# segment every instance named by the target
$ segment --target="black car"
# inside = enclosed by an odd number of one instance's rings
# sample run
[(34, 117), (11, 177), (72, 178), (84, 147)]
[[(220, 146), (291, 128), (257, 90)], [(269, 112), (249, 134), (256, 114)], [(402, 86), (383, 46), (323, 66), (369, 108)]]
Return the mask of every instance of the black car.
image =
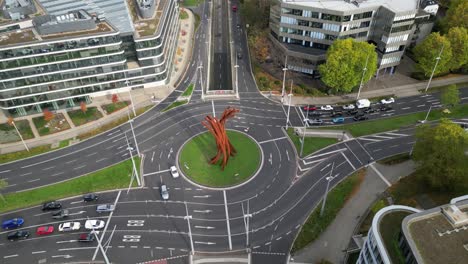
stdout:
[(392, 107), (387, 105), (382, 105), (384, 106), (381, 106), (379, 110), (384, 112), (387, 111), (394, 109)]
[(358, 114), (359, 111), (355, 109), (354, 110), (350, 110), (346, 112), (348, 115), (354, 115)]
[(343, 112), (339, 111), (333, 111), (331, 115), (329, 116), (333, 118), (337, 117), (341, 117), (343, 116)]
[(308, 120), (309, 125), (321, 125), (325, 122), (321, 119), (311, 119), (313, 120)]
[(353, 120), (356, 121), (360, 121), (367, 120), (368, 118), (367, 116), (363, 115), (357, 115), (355, 116), (354, 116)]
[(52, 213), (52, 218), (55, 219), (61, 219), (65, 218), (69, 216), (69, 210), (65, 209), (61, 209), (63, 210), (55, 211)]
[(237, 58), (240, 59), (242, 59), (242, 53), (240, 52), (237, 53)]
[(242, 28), (241, 27), (240, 23), (239, 25), (238, 23), (236, 27), (238, 28), (236, 29), (238, 29)]
[(83, 196), (83, 200), (86, 202), (89, 202), (98, 200), (98, 196), (96, 194), (90, 193), (92, 194), (87, 194)]
[(54, 201), (49, 201), (51, 202), (47, 202), (43, 204), (42, 209), (43, 211), (50, 210), (54, 210), (61, 209), (62, 207), (61, 203)]
[(95, 239), (95, 237), (93, 233), (88, 233), (84, 234), (80, 234), (78, 240), (80, 242), (93, 242)]
[(30, 236), (30, 232), (25, 230), (20, 230), (18, 231), (12, 232), (7, 235), (8, 240), (12, 241), (21, 239), (25, 239), (29, 237)]
[(367, 114), (372, 113), (376, 112), (375, 111), (374, 109), (369, 107), (369, 108), (364, 109), (363, 112)]

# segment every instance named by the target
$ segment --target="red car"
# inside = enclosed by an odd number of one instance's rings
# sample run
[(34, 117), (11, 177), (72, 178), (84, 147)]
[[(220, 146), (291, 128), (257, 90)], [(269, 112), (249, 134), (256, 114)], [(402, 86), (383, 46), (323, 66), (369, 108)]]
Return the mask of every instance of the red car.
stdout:
[(52, 226), (42, 226), (37, 228), (36, 234), (40, 236), (41, 235), (47, 235), (53, 233), (54, 229), (54, 227)]
[(315, 106), (304, 106), (303, 109), (305, 111), (313, 111), (317, 110), (317, 107)]

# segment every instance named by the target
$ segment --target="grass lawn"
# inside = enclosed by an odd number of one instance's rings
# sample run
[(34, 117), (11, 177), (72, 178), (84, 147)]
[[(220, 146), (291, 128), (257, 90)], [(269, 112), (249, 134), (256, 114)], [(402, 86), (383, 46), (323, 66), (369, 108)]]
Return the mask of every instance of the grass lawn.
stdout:
[(33, 147), (35, 148), (30, 148), (29, 152), (25, 150), (16, 152), (8, 153), (7, 153), (0, 155), (0, 164), (6, 163), (12, 161), (26, 158), (41, 154), (47, 152), (51, 150), (51, 146), (49, 145), (42, 145), (44, 146)]
[(110, 114), (128, 106), (129, 104), (129, 102), (127, 101), (119, 101), (119, 102), (108, 104), (103, 105), (101, 106), (104, 111), (108, 114)]
[[(310, 137), (305, 137), (305, 141), (303, 149), (303, 153), (302, 157), (304, 157), (312, 153), (325, 147), (335, 143), (339, 141), (338, 140), (334, 138), (311, 137)], [(298, 154), (300, 154), (301, 142), (302, 138), (296, 135), (293, 128), (288, 128), (287, 132), (289, 137), (290, 137), (294, 144), (296, 148)]]
[(198, 28), (200, 24), (201, 18), (200, 20), (200, 16), (198, 14), (194, 13), (195, 19), (195, 25), (194, 30), (196, 31)]
[(93, 121), (97, 120), (103, 116), (101, 112), (96, 108), (98, 107), (89, 107), (85, 113), (82, 112), (81, 109), (69, 111), (67, 112), (70, 118), (76, 127)]
[(35, 126), (38, 131), (39, 135), (43, 136), (59, 132), (66, 130), (70, 128), (70, 126), (64, 117), (62, 113), (55, 113), (53, 119), (49, 121), (45, 121), (43, 116), (35, 117), (32, 120)]
[(165, 112), (173, 108), (177, 107), (181, 105), (187, 104), (188, 102), (188, 100), (183, 100), (181, 101), (176, 101), (169, 105), (169, 106), (162, 110), (162, 112)]
[(183, 6), (188, 6), (192, 7), (197, 6), (200, 4), (201, 0), (184, 0), (179, 3)]
[(230, 141), (237, 151), (236, 156), (230, 158), (223, 172), (219, 164), (212, 165), (208, 163), (210, 159), (216, 155), (217, 150), (215, 141), (211, 133), (207, 132), (197, 136), (185, 145), (181, 151), (179, 159), (179, 165), (185, 175), (195, 182), (204, 185), (214, 187), (224, 187), (231, 186), (244, 181), (251, 177), (259, 168), (261, 156), (259, 147), (248, 137), (241, 133), (232, 131), (226, 131)]
[[(377, 120), (360, 122), (346, 125), (332, 126), (324, 128), (317, 128), (320, 129), (334, 129), (347, 130), (355, 137), (367, 135), (392, 130), (399, 129), (403, 127), (412, 125), (416, 124), (419, 120), (423, 120), (428, 112), (419, 112), (421, 113), (416, 113)], [(459, 105), (449, 110), (452, 112), (449, 114), (442, 113), (443, 109), (432, 110), (429, 115), (428, 120), (437, 120), (441, 118), (460, 118), (468, 116), (468, 105)]]
[[(121, 188), (125, 188), (129, 186), (132, 167), (131, 159), (79, 178), (56, 184), (28, 191), (4, 195), (5, 201), (0, 203), (0, 212), (4, 212), (16, 209), (28, 207), (40, 204), (46, 201), (59, 199), (86, 193)], [(136, 167), (139, 168), (140, 159), (136, 159)]]
[(188, 15), (186, 11), (185, 10), (181, 10), (179, 16), (179, 18), (183, 20), (184, 19), (188, 19), (189, 16)]
[[(430, 87), (427, 92), (429, 93), (440, 92), (444, 90), (451, 85), (446, 85), (442, 86)], [(468, 85), (467, 81), (462, 83), (459, 83), (455, 84), (458, 88), (462, 88)], [(419, 91), (423, 93), (424, 93), (425, 89), (420, 89)]]
[(318, 204), (302, 227), (300, 232), (294, 243), (292, 251), (295, 252), (301, 249), (318, 238), (323, 231), (332, 223), (338, 213), (344, 206), (346, 202), (359, 187), (365, 175), (365, 170), (360, 170), (349, 176), (329, 192), (323, 216), (320, 218), (321, 203)]
[(411, 213), (405, 212), (399, 211), (401, 212), (394, 212), (386, 214), (382, 219), (380, 223), (380, 230), (383, 242), (387, 250), (392, 263), (406, 263), (403, 255), (399, 247), (398, 241), (400, 232), (401, 232), (401, 227), (403, 219)]
[(183, 96), (191, 96), (192, 93), (194, 88), (194, 84), (190, 84), (187, 88), (182, 95)]
[[(7, 123), (2, 123), (4, 124), (0, 124), (0, 143), (4, 144), (5, 143), (20, 141), (21, 140), (17, 133), (16, 129), (12, 126)], [(34, 138), (34, 135), (29, 124), (28, 120), (17, 120), (19, 121), (14, 121), (15, 124), (22, 136), (24, 140)]]

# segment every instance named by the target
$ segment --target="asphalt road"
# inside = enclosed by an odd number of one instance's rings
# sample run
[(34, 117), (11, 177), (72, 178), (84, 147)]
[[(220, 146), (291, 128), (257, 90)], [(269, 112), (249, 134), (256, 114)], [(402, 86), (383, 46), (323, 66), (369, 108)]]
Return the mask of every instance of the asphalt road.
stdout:
[[(206, 71), (205, 67), (198, 68), (199, 64), (207, 65), (206, 43), (207, 39), (208, 1), (198, 9), (202, 22), (195, 36), (193, 59), (184, 78), (175, 91), (160, 104), (134, 120), (136, 139), (140, 151), (144, 156), (142, 167), (144, 187), (128, 191), (112, 191), (100, 194), (99, 202), (83, 203), (80, 197), (65, 199), (62, 204), (72, 212), (67, 221), (79, 221), (83, 224), (88, 219), (101, 219), (107, 222), (107, 228), (99, 233), (106, 254), (113, 263), (135, 263), (163, 259), (170, 263), (188, 263), (191, 246), (189, 227), (192, 233), (194, 250), (198, 253), (241, 252), (251, 251), (252, 263), (286, 263), (291, 245), (303, 222), (323, 197), (327, 183), (325, 178), (331, 174), (331, 168), (334, 163), (331, 188), (355, 171), (380, 159), (410, 150), (414, 142), (414, 127), (362, 137), (333, 145), (300, 160), (282, 128), (286, 125), (287, 106), (278, 105), (258, 93), (249, 67), (245, 35), (242, 27), (233, 31), (235, 45), (245, 52), (243, 59), (238, 61), (240, 100), (203, 102), (199, 96)], [(241, 109), (235, 118), (227, 122), (227, 128), (242, 132), (249, 128), (247, 133), (257, 141), (263, 152), (263, 164), (257, 176), (241, 187), (227, 190), (213, 190), (193, 185), (181, 177), (173, 179), (168, 170), (171, 165), (184, 166), (176, 161), (177, 152), (181, 145), (192, 136), (205, 130), (200, 123), (206, 115), (219, 116), (228, 105)], [(8, 193), (34, 188), (73, 178), (111, 165), (129, 158), (127, 140), (135, 148), (134, 140), (127, 124), (81, 143), (46, 154), (0, 166), (0, 176), (9, 182)], [(103, 261), (103, 254), (97, 251), (97, 243), (77, 243), (78, 234), (86, 232), (83, 228), (78, 232), (62, 233), (55, 231), (52, 235), (39, 237), (34, 234), (27, 240), (12, 242), (6, 240), (6, 230), (0, 233), (0, 263), (60, 263), (96, 260)], [(431, 105), (435, 107), (440, 104), (437, 93), (426, 97), (419, 96), (397, 99), (393, 112), (379, 112), (370, 118), (378, 118), (428, 110)], [(34, 232), (38, 226), (53, 225), (56, 229), (61, 221), (53, 220), (49, 213), (43, 213), (38, 206), (0, 215), (1, 220), (17, 217), (25, 217), (25, 224), (22, 228)], [(159, 112), (175, 100), (190, 83), (195, 83), (195, 92), (190, 104), (163, 113)], [(290, 107), (290, 125), (302, 127), (304, 117), (300, 107)], [(117, 209), (112, 213), (96, 214), (95, 206), (102, 203), (114, 203)], [(162, 201), (159, 188), (164, 182), (169, 188), (170, 200)], [(462, 92), (463, 103), (467, 102), (468, 89)], [(233, 16), (233, 26), (240, 22)]]

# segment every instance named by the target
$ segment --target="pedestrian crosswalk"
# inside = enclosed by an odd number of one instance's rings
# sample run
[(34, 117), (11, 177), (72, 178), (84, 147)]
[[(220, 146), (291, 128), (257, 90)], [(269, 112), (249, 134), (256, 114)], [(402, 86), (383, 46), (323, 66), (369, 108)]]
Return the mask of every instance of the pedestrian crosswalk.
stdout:
[(325, 149), (323, 152), (315, 153), (300, 160), (298, 166), (298, 174), (301, 174), (311, 169), (319, 164), (323, 161), (328, 159), (329, 158), (334, 155), (339, 155), (341, 151), (342, 152), (347, 150), (347, 148), (339, 148), (341, 149), (333, 150)]
[(379, 142), (385, 140), (389, 140), (404, 137), (410, 136), (410, 135), (403, 133), (386, 132), (377, 134), (371, 135), (369, 135), (357, 138), (361, 141), (364, 141), (366, 145), (367, 144), (373, 142)]

